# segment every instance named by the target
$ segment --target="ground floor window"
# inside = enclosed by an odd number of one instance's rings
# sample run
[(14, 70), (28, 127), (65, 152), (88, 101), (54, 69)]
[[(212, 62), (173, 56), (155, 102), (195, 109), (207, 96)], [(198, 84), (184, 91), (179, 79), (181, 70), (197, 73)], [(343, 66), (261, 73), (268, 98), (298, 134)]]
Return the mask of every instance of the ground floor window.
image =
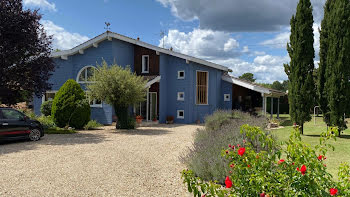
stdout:
[(144, 120), (157, 120), (158, 118), (158, 111), (157, 107), (158, 105), (157, 96), (157, 92), (149, 92), (148, 97), (148, 102), (147, 100), (145, 101), (134, 105), (134, 114), (137, 116), (142, 116)]
[(49, 101), (54, 99), (55, 95), (57, 92), (58, 91), (49, 91), (45, 92), (42, 98), (42, 103), (46, 101)]
[(180, 119), (184, 119), (184, 110), (177, 110), (177, 118)]

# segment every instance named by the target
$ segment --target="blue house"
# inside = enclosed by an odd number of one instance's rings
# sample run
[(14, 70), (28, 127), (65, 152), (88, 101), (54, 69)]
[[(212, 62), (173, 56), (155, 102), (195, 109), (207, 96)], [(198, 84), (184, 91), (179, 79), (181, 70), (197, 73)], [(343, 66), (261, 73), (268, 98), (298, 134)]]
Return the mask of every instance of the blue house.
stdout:
[[(232, 97), (234, 85), (237, 84), (237, 80), (229, 76), (227, 67), (216, 64), (200, 59), (148, 44), (137, 39), (133, 39), (113, 32), (108, 31), (96, 37), (69, 50), (59, 51), (52, 54), (57, 67), (49, 81), (53, 85), (52, 90), (48, 91), (40, 98), (34, 97), (34, 110), (36, 114), (40, 115), (40, 107), (43, 102), (54, 98), (55, 94), (64, 83), (69, 79), (75, 79), (85, 90), (85, 84), (90, 83), (88, 79), (91, 74), (91, 70), (104, 60), (109, 64), (115, 63), (121, 67), (130, 66), (132, 71), (148, 80), (147, 87), (147, 101), (135, 105), (133, 110), (135, 115), (140, 115), (144, 117), (147, 122), (156, 119), (161, 123), (165, 123), (168, 116), (174, 116), (174, 123), (194, 123), (198, 121), (203, 122), (206, 115), (213, 113), (216, 109), (233, 109)], [(91, 118), (103, 124), (111, 124), (113, 119), (114, 113), (113, 107), (101, 101), (90, 99), (91, 111)], [(260, 88), (243, 81), (239, 81), (238, 85), (248, 89), (252, 86), (254, 91), (260, 91), (261, 95), (262, 107), (266, 102), (265, 97), (274, 95), (267, 89)]]

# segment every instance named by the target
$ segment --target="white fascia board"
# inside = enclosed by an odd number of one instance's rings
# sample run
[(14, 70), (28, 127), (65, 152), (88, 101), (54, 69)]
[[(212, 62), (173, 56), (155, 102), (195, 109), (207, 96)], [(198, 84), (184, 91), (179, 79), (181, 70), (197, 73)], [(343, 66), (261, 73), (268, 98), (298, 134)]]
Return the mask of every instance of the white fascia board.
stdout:
[(152, 80), (148, 82), (147, 83), (145, 87), (146, 88), (148, 88), (155, 83), (160, 81), (161, 77), (162, 76), (158, 76)]
[(253, 85), (253, 84), (242, 82), (244, 81), (238, 80), (237, 79), (227, 76), (223, 76), (222, 79), (223, 80), (237, 85), (254, 91), (259, 92), (263, 94), (271, 94), (270, 90), (268, 90), (268, 89)]
[(58, 57), (62, 55), (67, 55), (65, 56), (76, 54), (81, 49), (85, 49), (97, 44), (97, 43), (101, 42), (106, 39), (110, 38), (114, 38), (123, 41), (143, 47), (153, 50), (157, 52), (166, 54), (174, 56), (185, 60), (194, 62), (214, 68), (225, 71), (229, 70), (227, 67), (210, 62), (200, 59), (179, 53), (166, 49), (155, 46), (141, 41), (124, 36), (121, 35), (113, 32), (106, 32), (70, 50), (66, 50), (52, 53), (51, 57)]

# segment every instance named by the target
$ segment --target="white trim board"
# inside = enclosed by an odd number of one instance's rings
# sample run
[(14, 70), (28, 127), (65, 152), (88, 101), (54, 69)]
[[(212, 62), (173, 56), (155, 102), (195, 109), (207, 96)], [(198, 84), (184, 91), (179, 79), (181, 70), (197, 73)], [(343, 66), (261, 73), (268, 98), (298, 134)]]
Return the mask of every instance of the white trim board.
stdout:
[(156, 53), (161, 53), (177, 57), (186, 60), (186, 62), (190, 62), (190, 61), (204, 65), (210, 67), (225, 71), (229, 71), (228, 67), (227, 67), (204, 60), (190, 56), (186, 55), (170, 50), (162, 48), (143, 42), (139, 40), (130, 38), (113, 32), (108, 31), (95, 37), (71, 49), (51, 53), (51, 57), (55, 58), (59, 58), (64, 57), (64, 59), (68, 59), (68, 56), (73, 55), (79, 53), (79, 50), (84, 50), (93, 46), (94, 47), (98, 47), (98, 43), (99, 43), (109, 38), (112, 38), (123, 41), (143, 47), (156, 51)]
[(157, 77), (148, 82), (147, 83), (145, 87), (146, 88), (150, 88), (150, 86), (157, 82), (160, 82), (161, 78), (161, 76), (157, 76)]

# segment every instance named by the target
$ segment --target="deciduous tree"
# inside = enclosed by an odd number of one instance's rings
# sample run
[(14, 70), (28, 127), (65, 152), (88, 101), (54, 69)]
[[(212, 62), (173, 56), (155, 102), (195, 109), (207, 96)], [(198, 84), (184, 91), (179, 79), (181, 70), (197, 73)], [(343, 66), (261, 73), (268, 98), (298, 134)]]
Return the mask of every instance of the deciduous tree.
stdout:
[(40, 23), (41, 16), (37, 10), (23, 10), (22, 4), (22, 0), (1, 0), (0, 3), (0, 102), (6, 104), (13, 104), (22, 101), (24, 101), (33, 96), (33, 94), (40, 95), (48, 89), (50, 89), (50, 85), (48, 81), (50, 74), (55, 68), (52, 58), (50, 58), (51, 48), (51, 37), (46, 35), (43, 27)]
[(134, 73), (132, 73), (129, 67), (125, 68), (125, 69), (115, 64), (110, 66), (109, 67), (105, 61), (103, 61), (102, 66), (98, 66), (94, 73), (92, 81), (96, 81), (88, 85), (87, 87), (92, 97), (103, 101), (113, 106), (118, 120), (116, 125), (117, 129), (132, 129), (132, 124), (130, 125), (131, 118), (130, 116), (129, 107), (134, 104), (141, 102), (145, 100), (146, 92), (145, 85), (146, 87), (146, 81), (140, 76), (138, 76)]

